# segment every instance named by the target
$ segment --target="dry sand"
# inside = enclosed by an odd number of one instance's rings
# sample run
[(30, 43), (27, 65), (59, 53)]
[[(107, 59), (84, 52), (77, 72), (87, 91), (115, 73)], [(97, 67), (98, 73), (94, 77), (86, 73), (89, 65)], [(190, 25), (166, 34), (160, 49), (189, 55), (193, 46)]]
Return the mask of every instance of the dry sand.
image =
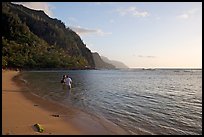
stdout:
[[(45, 134), (58, 134), (81, 135), (79, 134), (86, 135), (88, 134), (93, 135), (98, 135), (103, 134), (107, 135), (112, 134), (128, 134), (127, 132), (115, 124), (103, 118), (85, 113), (82, 111), (74, 108), (70, 106), (66, 107), (43, 99), (28, 92), (23, 91), (23, 88), (18, 85), (13, 81), (13, 77), (20, 73), (16, 71), (4, 71), (3, 69), (2, 74), (2, 134), (13, 134), (17, 135), (21, 134), (22, 135), (29, 134), (33, 135), (34, 134), (40, 135)], [(37, 132), (37, 131), (33, 125), (37, 123), (41, 124), (45, 131), (42, 133)], [(59, 115), (59, 117), (55, 117), (51, 115)]]

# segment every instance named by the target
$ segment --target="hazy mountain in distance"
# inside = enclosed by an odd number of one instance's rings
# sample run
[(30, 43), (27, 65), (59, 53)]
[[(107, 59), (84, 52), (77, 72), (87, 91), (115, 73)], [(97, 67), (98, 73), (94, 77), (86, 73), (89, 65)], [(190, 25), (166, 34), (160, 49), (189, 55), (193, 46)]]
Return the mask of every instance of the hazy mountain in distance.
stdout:
[(114, 69), (117, 68), (113, 65), (102, 60), (100, 56), (97, 52), (93, 52), (95, 53), (92, 53), (95, 65), (95, 68), (98, 69)]
[(123, 63), (119, 61), (111, 60), (110, 61), (107, 57), (101, 56), (101, 59), (105, 62), (113, 65), (117, 68), (130, 68), (127, 66)]

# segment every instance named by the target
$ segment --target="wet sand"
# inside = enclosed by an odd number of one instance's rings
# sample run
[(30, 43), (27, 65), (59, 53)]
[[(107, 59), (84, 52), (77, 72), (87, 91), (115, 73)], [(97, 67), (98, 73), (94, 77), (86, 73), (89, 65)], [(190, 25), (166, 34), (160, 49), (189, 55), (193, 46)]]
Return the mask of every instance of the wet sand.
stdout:
[[(2, 74), (2, 134), (27, 135), (25, 134), (34, 135), (50, 134), (75, 135), (111, 135), (124, 134), (128, 134), (127, 132), (115, 124), (101, 117), (88, 114), (82, 111), (77, 109), (70, 106), (63, 106), (50, 101), (46, 100), (34, 95), (29, 92), (23, 91), (23, 88), (16, 84), (13, 80), (14, 76), (18, 75), (20, 73), (17, 71), (4, 71), (3, 69)], [(38, 132), (33, 125), (39, 123), (45, 129), (43, 133)]]

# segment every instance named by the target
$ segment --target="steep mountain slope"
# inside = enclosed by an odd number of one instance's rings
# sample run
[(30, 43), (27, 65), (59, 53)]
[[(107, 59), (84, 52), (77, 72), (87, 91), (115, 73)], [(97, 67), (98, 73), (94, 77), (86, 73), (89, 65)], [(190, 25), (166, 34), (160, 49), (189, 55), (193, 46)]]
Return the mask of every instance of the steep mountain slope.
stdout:
[(110, 61), (107, 57), (101, 56), (101, 59), (105, 62), (113, 65), (117, 68), (128, 68), (128, 66), (127, 66), (123, 63), (119, 61), (111, 60)]
[(101, 59), (100, 55), (96, 52), (92, 53), (93, 55), (93, 57), (95, 64), (96, 69), (115, 69), (115, 66), (105, 62)]
[(64, 23), (57, 19), (53, 19), (48, 16), (42, 11), (32, 10), (21, 5), (11, 3), (3, 2), (2, 5), (2, 66), (5, 67), (33, 68), (62, 68), (73, 69), (95, 68), (95, 65), (91, 51), (88, 49), (81, 39), (75, 32), (70, 29), (65, 27)]

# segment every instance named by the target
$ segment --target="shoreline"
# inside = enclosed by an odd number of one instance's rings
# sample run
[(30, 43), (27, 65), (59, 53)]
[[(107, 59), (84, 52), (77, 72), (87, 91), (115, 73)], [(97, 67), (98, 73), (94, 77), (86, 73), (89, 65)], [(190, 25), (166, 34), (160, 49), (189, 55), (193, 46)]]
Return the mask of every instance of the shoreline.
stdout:
[[(16, 76), (21, 72), (18, 71), (2, 70), (2, 134), (6, 135), (9, 134), (23, 135), (27, 134), (34, 135), (41, 135), (45, 134), (50, 135), (48, 134), (54, 135), (52, 134), (58, 135), (62, 134), (67, 135), (107, 135), (126, 134), (130, 134), (115, 124), (111, 122), (104, 118), (88, 114), (78, 109), (74, 108), (70, 105), (67, 107), (39, 97), (34, 95), (29, 92), (24, 92), (22, 87), (12, 80)], [(46, 130), (42, 133), (37, 132), (33, 125), (39, 123)]]

